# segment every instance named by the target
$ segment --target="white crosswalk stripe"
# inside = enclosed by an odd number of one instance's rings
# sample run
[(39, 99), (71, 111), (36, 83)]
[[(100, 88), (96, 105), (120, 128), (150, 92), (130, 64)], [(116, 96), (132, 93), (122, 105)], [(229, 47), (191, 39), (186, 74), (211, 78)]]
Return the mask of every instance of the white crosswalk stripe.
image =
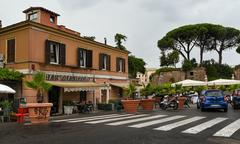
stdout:
[(83, 122), (89, 121), (100, 120), (110, 118), (122, 117), (134, 115), (132, 114), (126, 114), (124, 115), (115, 115), (111, 116), (97, 117), (93, 117), (82, 119), (76, 120), (72, 120), (66, 122), (70, 123), (74, 123)]
[(136, 128), (140, 128), (150, 126), (156, 124), (158, 124), (170, 121), (185, 117), (186, 116), (173, 116), (171, 117), (165, 118), (157, 120), (146, 122), (142, 123), (129, 126), (130, 127)]
[(110, 125), (115, 126), (127, 124), (135, 122), (138, 122), (148, 120), (159, 118), (168, 116), (166, 115), (156, 115), (154, 116), (153, 116), (141, 118), (128, 120), (116, 122), (106, 124), (106, 125)]
[(156, 128), (153, 129), (155, 130), (168, 131), (178, 127), (181, 126), (194, 122), (202, 119), (206, 117), (195, 116), (195, 117), (184, 120), (170, 124), (166, 125)]
[(233, 135), (236, 131), (240, 129), (240, 119), (237, 120), (230, 124), (225, 127), (219, 131), (214, 134), (214, 136), (225, 137), (229, 137)]
[(198, 125), (190, 128), (184, 131), (181, 132), (183, 133), (196, 134), (202, 131), (215, 125), (221, 122), (222, 122), (228, 118), (216, 118), (211, 120)]
[(105, 122), (114, 121), (126, 119), (134, 118), (146, 116), (150, 115), (148, 114), (139, 114), (141, 115), (137, 115), (124, 117), (117, 118), (107, 119), (94, 121), (86, 122), (84, 123), (93, 124), (104, 123)]
[(54, 120), (50, 122), (64, 122), (74, 120), (79, 120), (93, 118), (105, 118), (107, 116), (122, 116), (118, 114), (109, 114), (107, 115), (93, 116), (89, 117), (75, 118), (68, 119)]

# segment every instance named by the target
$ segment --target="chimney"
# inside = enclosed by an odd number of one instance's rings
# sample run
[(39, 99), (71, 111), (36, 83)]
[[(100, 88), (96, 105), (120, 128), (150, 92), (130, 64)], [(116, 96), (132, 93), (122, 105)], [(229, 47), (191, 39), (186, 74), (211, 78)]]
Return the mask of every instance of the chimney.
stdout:
[(0, 19), (0, 28), (2, 28), (2, 21)]
[(107, 38), (104, 38), (104, 44), (107, 45)]

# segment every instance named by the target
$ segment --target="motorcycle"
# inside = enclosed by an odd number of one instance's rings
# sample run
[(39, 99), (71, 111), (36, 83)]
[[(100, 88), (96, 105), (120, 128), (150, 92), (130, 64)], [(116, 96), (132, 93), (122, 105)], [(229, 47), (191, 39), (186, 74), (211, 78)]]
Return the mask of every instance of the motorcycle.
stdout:
[(178, 105), (179, 101), (177, 100), (176, 96), (170, 96), (166, 95), (166, 97), (165, 95), (163, 99), (161, 103), (160, 101), (160, 107), (162, 110), (166, 110), (168, 108), (174, 108), (172, 109), (177, 110), (178, 109)]

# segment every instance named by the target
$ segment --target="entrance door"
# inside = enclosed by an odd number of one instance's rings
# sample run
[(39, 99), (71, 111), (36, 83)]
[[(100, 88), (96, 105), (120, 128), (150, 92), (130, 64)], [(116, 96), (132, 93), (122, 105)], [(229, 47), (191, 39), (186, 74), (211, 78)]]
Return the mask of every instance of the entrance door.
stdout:
[(58, 111), (59, 105), (59, 101), (60, 91), (60, 87), (53, 86), (51, 90), (50, 90), (48, 94), (49, 102), (52, 103), (53, 103), (53, 108), (52, 106), (51, 112), (52, 114), (60, 112)]
[(87, 92), (85, 91), (80, 91), (80, 103), (85, 102), (86, 102), (87, 98), (86, 99), (87, 95)]

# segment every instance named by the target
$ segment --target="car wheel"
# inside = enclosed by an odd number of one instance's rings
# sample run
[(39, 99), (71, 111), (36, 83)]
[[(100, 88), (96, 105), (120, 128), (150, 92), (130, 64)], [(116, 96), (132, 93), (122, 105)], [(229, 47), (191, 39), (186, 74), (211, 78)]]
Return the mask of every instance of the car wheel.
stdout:
[(206, 110), (203, 108), (201, 108), (201, 112), (204, 112)]
[(198, 103), (197, 104), (197, 109), (200, 109), (200, 107)]
[(228, 108), (224, 109), (224, 112), (227, 112), (228, 110)]

